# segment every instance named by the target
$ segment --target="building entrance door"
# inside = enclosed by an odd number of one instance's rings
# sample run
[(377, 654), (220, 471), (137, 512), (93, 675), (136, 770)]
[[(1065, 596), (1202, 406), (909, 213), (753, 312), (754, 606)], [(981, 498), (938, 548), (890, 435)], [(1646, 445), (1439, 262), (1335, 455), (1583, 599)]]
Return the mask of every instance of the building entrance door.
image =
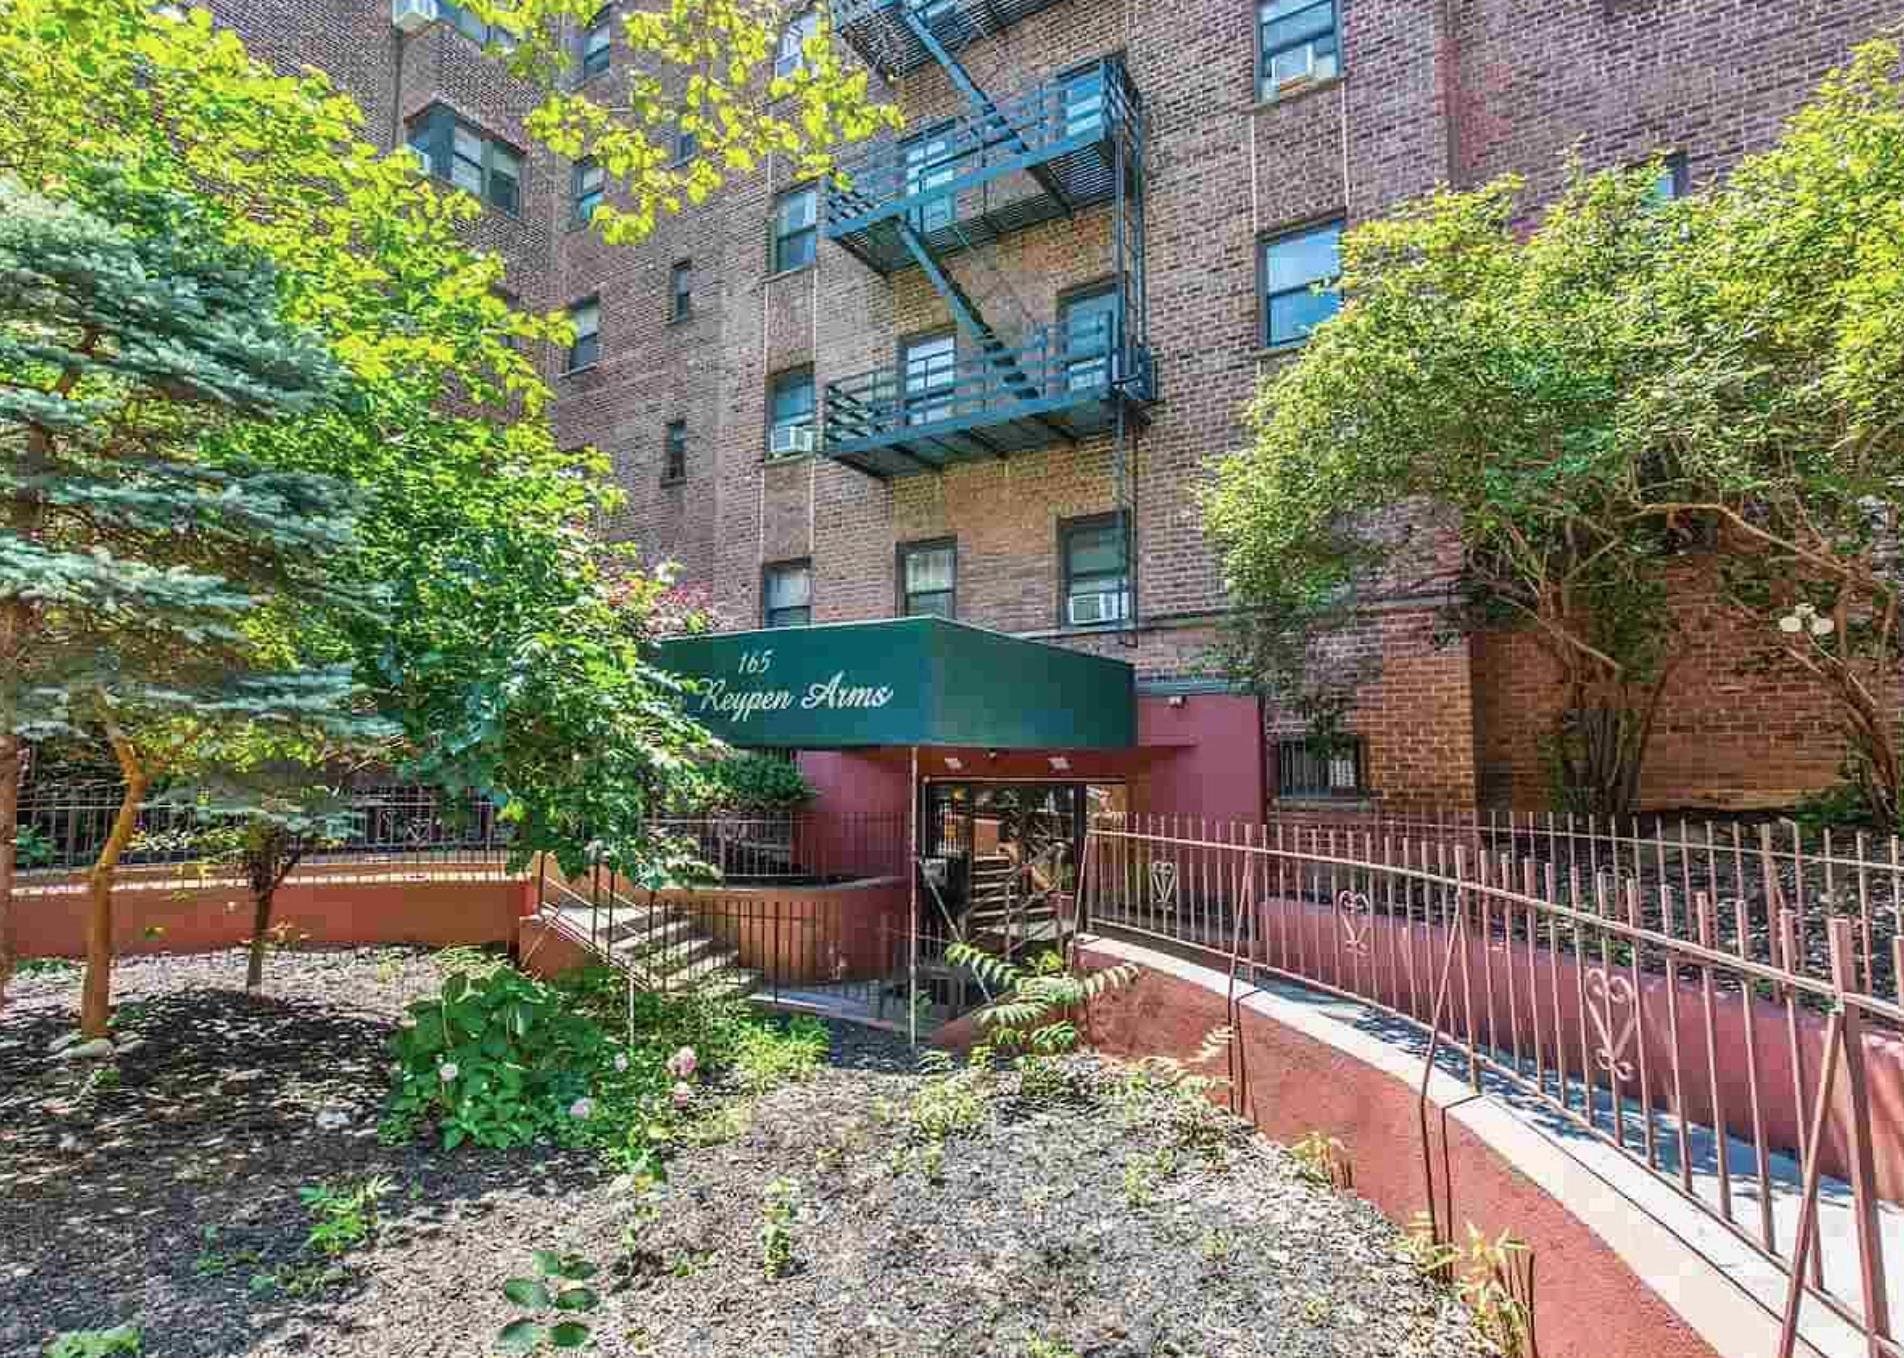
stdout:
[(1086, 816), (1086, 789), (1082, 783), (970, 782), (931, 782), (922, 790), (926, 928), (934, 933), (946, 928), (982, 946), (999, 935), (1055, 937), (1055, 917), (1045, 897), (1071, 889), (1082, 845)]

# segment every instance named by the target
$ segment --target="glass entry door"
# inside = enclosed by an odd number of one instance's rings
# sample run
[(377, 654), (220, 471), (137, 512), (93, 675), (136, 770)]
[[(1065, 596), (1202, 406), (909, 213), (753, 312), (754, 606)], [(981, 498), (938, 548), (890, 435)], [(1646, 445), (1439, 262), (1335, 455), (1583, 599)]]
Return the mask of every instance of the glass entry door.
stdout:
[(1078, 783), (932, 782), (923, 789), (922, 856), (925, 861), (927, 922), (941, 926), (965, 923), (970, 916), (998, 904), (1007, 892), (1050, 889), (1069, 890), (1074, 881), (1085, 826), (1086, 788)]

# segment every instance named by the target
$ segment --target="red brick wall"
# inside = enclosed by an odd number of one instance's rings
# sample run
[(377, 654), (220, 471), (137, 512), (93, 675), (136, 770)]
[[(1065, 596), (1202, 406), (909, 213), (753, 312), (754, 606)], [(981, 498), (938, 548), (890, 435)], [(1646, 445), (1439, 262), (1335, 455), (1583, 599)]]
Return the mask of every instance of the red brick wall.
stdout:
[[(915, 270), (886, 280), (824, 242), (815, 268), (770, 280), (765, 263), (772, 198), (792, 173), (781, 158), (659, 229), (641, 248), (612, 248), (568, 225), (567, 166), (532, 152), (519, 216), (487, 211), (473, 238), (503, 253), (524, 303), (544, 307), (601, 295), (603, 361), (589, 372), (557, 379), (560, 437), (608, 451), (629, 501), (608, 529), (708, 585), (731, 616), (757, 620), (762, 564), (811, 558), (818, 620), (892, 614), (896, 543), (951, 534), (959, 540), (959, 612), (966, 620), (1121, 655), (1147, 680), (1218, 674), (1209, 643), (1228, 602), (1198, 507), (1211, 458), (1246, 442), (1245, 406), (1274, 358), (1260, 348), (1256, 251), (1262, 236), (1331, 215), (1361, 221), (1447, 179), (1468, 185), (1512, 170), (1527, 175), (1536, 197), (1554, 191), (1570, 151), (1590, 167), (1632, 163), (1657, 150), (1683, 150), (1699, 183), (1773, 138), (1781, 121), (1852, 44), (1904, 19), (1904, 0), (1549, 0), (1444, 0), (1410, 5), (1341, 0), (1344, 78), (1277, 101), (1258, 102), (1251, 0), (1205, 0), (1191, 11), (1065, 0), (960, 54), (978, 84), (1001, 98), (1084, 60), (1120, 51), (1145, 104), (1147, 298), (1162, 399), (1129, 448), (1124, 492), (1134, 507), (1139, 630), (1119, 640), (1057, 631), (1059, 519), (1114, 508), (1121, 492), (1105, 438), (884, 484), (821, 458), (764, 463), (768, 377), (810, 363), (818, 384), (889, 361), (899, 336), (945, 321), (944, 307)], [(1368, 741), (1371, 780), (1384, 796), (1425, 799), (1546, 801), (1531, 740), (1542, 705), (1539, 662), (1507, 638), (1436, 647), (1430, 619), (1383, 615), (1357, 644), (1387, 648), (1351, 719)], [(370, 137), (388, 143), (396, 119), (438, 98), (518, 145), (527, 96), (469, 41), (441, 24), (399, 41), (380, 1), (215, 0), (217, 11), (274, 61), (323, 66), (367, 106)], [(1775, 800), (1832, 776), (1814, 704), (1789, 690), (1749, 686), (1719, 657), (1676, 683), (1648, 799)], [(1109, 273), (1107, 211), (1098, 207), (953, 259), (949, 267), (1002, 330), (1052, 320), (1059, 292)], [(961, 111), (944, 73), (930, 67), (904, 79), (892, 95), (914, 123)], [(675, 418), (688, 424), (688, 472), (681, 485), (660, 485), (663, 427)], [(683, 257), (696, 267), (693, 319), (668, 323), (668, 268)]]

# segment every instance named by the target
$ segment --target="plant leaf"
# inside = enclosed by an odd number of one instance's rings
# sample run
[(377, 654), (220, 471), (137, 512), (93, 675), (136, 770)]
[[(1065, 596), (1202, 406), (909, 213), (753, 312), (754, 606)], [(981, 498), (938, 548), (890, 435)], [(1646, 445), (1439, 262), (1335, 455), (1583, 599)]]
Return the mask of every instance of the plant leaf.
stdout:
[(567, 1321), (553, 1327), (549, 1332), (549, 1341), (553, 1347), (565, 1349), (579, 1348), (588, 1343), (591, 1336), (591, 1327), (578, 1321)]
[(554, 1300), (555, 1309), (563, 1311), (584, 1311), (592, 1309), (598, 1303), (598, 1296), (593, 1290), (585, 1286), (575, 1286), (564, 1290), (557, 1294)]
[(510, 1301), (523, 1308), (538, 1310), (545, 1309), (551, 1305), (551, 1296), (546, 1286), (538, 1281), (526, 1278), (511, 1278), (503, 1284), (503, 1292)]
[(509, 1352), (528, 1352), (539, 1346), (547, 1335), (543, 1327), (531, 1320), (519, 1319), (503, 1327), (496, 1340), (498, 1346)]

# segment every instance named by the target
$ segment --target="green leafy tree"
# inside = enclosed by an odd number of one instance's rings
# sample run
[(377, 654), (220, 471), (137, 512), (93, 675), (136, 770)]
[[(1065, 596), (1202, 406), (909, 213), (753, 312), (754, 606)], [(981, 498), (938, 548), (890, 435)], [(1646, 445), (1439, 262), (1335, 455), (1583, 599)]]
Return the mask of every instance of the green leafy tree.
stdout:
[(1255, 447), (1224, 462), (1207, 511), (1238, 596), (1253, 609), (1238, 648), (1257, 673), (1300, 677), (1320, 635), (1348, 620), (1368, 595), (1426, 579), (1448, 591), (1458, 625), (1527, 627), (1556, 660), (1567, 695), (1551, 741), (1564, 790), (1588, 810), (1631, 810), (1652, 715), (1686, 640), (1672, 594), (1714, 603), (1755, 646), (1750, 662), (1812, 679), (1838, 712), (1850, 776), (1872, 820), (1896, 826), (1904, 800), (1899, 728), (1899, 500), (1904, 488), (1904, 106), (1896, 42), (1874, 41), (1825, 81), (1771, 149), (1743, 161), (1726, 181), (1678, 203), (1655, 201), (1652, 169), (1580, 176), (1529, 232), (1516, 228), (1518, 183), (1508, 180), (1471, 193), (1439, 193), (1349, 233), (1344, 242), (1343, 309), (1261, 393)]
[(1641, 319), (1626, 303), (1623, 280), (1647, 269), (1676, 226), (1651, 198), (1652, 171), (1579, 177), (1530, 234), (1515, 230), (1519, 181), (1508, 179), (1471, 193), (1439, 192), (1348, 233), (1343, 242), (1343, 309), (1266, 385), (1255, 411), (1255, 446), (1224, 461), (1207, 509), (1234, 591), (1249, 610), (1238, 637), (1247, 664), (1301, 701), (1329, 706), (1316, 692), (1315, 638), (1352, 622), (1370, 601), (1399, 594), (1442, 601), (1458, 627), (1510, 624), (1528, 627), (1557, 665), (1567, 696), (1551, 739), (1566, 790), (1587, 810), (1629, 810), (1653, 712), (1672, 663), (1673, 639), (1661, 572), (1667, 553), (1656, 524), (1630, 512), (1641, 449), (1617, 428), (1622, 393), (1652, 353)]
[(318, 564), (351, 551), (351, 488), (329, 477), (260, 466), (248, 455), (246, 429), (303, 417), (335, 398), (339, 373), (315, 333), (280, 318), (276, 271), (250, 248), (224, 243), (190, 197), (106, 177), (69, 184), (72, 200), (57, 202), (0, 179), (0, 445), (5, 448), (6, 527), (0, 530), (0, 598), (11, 646), (0, 691), (7, 760), (17, 765), (21, 733), (53, 729), (103, 734), (125, 783), (113, 826), (91, 869), (82, 1029), (103, 1035), (108, 1019), (113, 876), (153, 782), (192, 763), (199, 748), (233, 726), (290, 728), (347, 720), (353, 694), (347, 671), (308, 663), (286, 644), (280, 611), (333, 593)]
[(1672, 249), (1659, 267), (1635, 281), (1633, 305), (1648, 326), (1660, 356), (1622, 404), (1620, 430), (1654, 467), (1637, 510), (1656, 523), (1701, 523), (1719, 544), (1711, 590), (1736, 627), (1763, 640), (1764, 659), (1774, 671), (1811, 680), (1830, 700), (1847, 747), (1847, 772), (1870, 820), (1894, 829), (1904, 811), (1904, 765), (1899, 728), (1899, 503), (1904, 500), (1904, 91), (1895, 41), (1865, 44), (1791, 120), (1776, 147), (1743, 161), (1724, 185), (1686, 205)]

